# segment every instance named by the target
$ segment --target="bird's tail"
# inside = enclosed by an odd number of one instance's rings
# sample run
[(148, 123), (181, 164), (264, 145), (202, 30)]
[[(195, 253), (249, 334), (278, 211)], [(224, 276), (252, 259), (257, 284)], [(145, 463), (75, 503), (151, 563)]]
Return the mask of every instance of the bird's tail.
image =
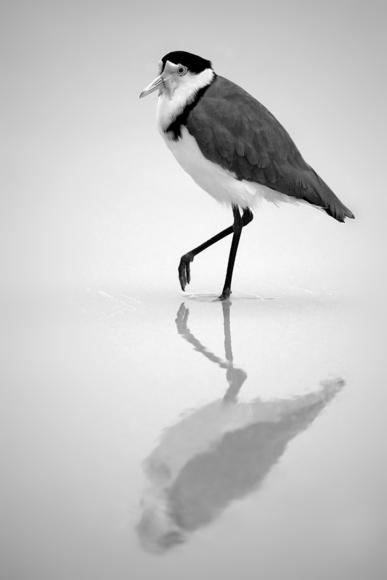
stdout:
[(353, 219), (355, 218), (354, 214), (345, 206), (329, 187), (318, 175), (317, 173), (313, 171), (312, 185), (315, 195), (318, 199), (319, 203), (313, 200), (309, 202), (320, 207), (329, 215), (340, 222), (344, 222), (346, 217)]

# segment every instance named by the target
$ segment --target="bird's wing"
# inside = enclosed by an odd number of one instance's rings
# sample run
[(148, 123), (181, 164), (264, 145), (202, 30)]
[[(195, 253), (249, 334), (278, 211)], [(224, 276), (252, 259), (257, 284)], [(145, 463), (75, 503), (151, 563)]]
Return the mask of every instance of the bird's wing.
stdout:
[(237, 179), (256, 182), (285, 194), (323, 208), (330, 215), (343, 222), (345, 216), (353, 217), (352, 213), (346, 208), (317, 174), (304, 160), (288, 133), (271, 113), (254, 98), (238, 86), (218, 75), (205, 94), (190, 111), (186, 123), (188, 131), (194, 136), (203, 155), (209, 160), (234, 173)]

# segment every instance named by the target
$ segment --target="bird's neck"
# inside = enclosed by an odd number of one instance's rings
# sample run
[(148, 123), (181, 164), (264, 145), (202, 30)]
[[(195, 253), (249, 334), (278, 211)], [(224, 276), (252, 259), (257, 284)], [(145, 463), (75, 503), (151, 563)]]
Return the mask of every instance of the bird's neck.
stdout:
[(185, 107), (193, 102), (199, 90), (211, 84), (216, 76), (211, 68), (204, 70), (201, 74), (184, 77), (184, 81), (178, 84), (174, 90), (161, 90), (159, 94), (157, 109), (157, 122), (160, 133), (164, 136), (167, 129), (176, 118), (183, 111)]

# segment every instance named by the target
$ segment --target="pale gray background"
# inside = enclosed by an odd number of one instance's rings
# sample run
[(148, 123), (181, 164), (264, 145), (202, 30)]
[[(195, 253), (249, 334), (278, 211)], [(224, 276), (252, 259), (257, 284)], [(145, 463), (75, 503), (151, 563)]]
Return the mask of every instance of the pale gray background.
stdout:
[[(381, 578), (386, 531), (384, 458), (385, 454), (385, 279), (386, 50), (384, 2), (194, 2), (131, 3), (114, 0), (107, 2), (3, 2), (1, 8), (2, 274), (4, 362), (2, 375), (4, 446), (2, 512), (4, 578), (138, 578), (257, 577), (332, 577)], [(221, 291), (230, 242), (224, 241), (195, 260), (190, 295), (183, 297), (175, 273), (180, 255), (231, 223), (231, 212), (221, 208), (184, 173), (163, 144), (155, 125), (156, 94), (139, 101), (139, 93), (156, 76), (158, 59), (171, 50), (187, 50), (212, 60), (216, 72), (238, 83), (265, 104), (285, 126), (308, 161), (357, 217), (343, 225), (307, 206), (263, 206), (243, 234), (236, 266), (231, 321), (235, 365), (249, 375), (240, 395), (243, 401), (284, 399), (317, 390), (319, 382), (331, 376), (343, 377), (347, 385), (310, 428), (292, 443), (260, 491), (233, 505), (209, 526), (198, 531), (182, 546), (161, 557), (143, 551), (136, 532), (146, 480), (141, 464), (156, 447), (162, 433), (187, 413), (221, 399), (228, 386), (223, 371), (206, 360), (176, 334), (175, 316), (183, 299), (190, 310), (189, 326), (197, 338), (219, 357), (224, 357), (222, 308), (207, 297)]]

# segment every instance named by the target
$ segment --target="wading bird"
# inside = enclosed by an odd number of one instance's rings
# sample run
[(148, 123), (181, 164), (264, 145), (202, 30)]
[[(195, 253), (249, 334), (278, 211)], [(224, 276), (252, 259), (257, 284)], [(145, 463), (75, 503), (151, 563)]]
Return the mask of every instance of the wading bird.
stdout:
[(306, 202), (323, 210), (341, 223), (347, 218), (354, 218), (353, 213), (342, 203), (328, 186), (304, 160), (288, 133), (271, 113), (253, 97), (237, 85), (215, 73), (210, 61), (183, 51), (169, 52), (159, 63), (159, 76), (141, 92), (140, 99), (158, 89), (157, 124), (164, 141), (179, 163), (198, 185), (218, 201), (231, 205), (234, 218), (233, 225), (182, 256), (178, 269), (180, 283), (182, 290), (191, 282), (190, 265), (196, 255), (228, 235), (233, 234), (225, 281), (220, 300), (230, 298), (233, 269), (242, 228), (253, 220), (252, 210), (261, 198), (271, 202)]

